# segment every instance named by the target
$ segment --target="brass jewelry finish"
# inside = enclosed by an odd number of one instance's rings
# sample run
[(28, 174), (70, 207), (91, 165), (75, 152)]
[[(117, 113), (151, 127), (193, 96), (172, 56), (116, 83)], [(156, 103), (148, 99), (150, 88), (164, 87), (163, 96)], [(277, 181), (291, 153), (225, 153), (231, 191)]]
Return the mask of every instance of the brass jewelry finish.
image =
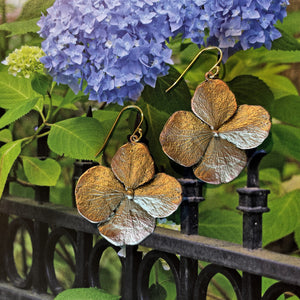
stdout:
[(181, 185), (176, 179), (163, 173), (154, 174), (154, 163), (147, 147), (141, 143), (134, 143), (130, 142), (122, 146), (113, 157), (111, 165), (111, 169), (103, 166), (97, 166), (90, 169), (81, 176), (78, 181), (75, 192), (77, 207), (80, 214), (91, 222), (98, 223), (98, 229), (101, 235), (113, 244), (117, 246), (138, 244), (155, 230), (155, 218), (167, 217), (175, 211), (181, 202)]
[(191, 101), (191, 105), (193, 113), (184, 111), (175, 112), (169, 119), (162, 130), (160, 137), (160, 142), (165, 153), (176, 162), (184, 166), (193, 166), (194, 174), (200, 179), (209, 183), (216, 184), (229, 182), (238, 176), (245, 166), (247, 162), (247, 158), (244, 150), (254, 148), (260, 145), (267, 138), (271, 126), (270, 117), (267, 111), (262, 106), (242, 105), (237, 108), (236, 100), (234, 95), (223, 81), (216, 79), (208, 79), (198, 86)]

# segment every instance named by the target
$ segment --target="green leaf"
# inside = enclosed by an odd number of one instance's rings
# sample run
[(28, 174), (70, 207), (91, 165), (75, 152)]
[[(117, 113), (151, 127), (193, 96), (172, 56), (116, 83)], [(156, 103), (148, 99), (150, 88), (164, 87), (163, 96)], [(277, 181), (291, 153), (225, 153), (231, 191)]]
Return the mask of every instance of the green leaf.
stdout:
[(44, 1), (38, 0), (28, 0), (24, 3), (23, 8), (20, 17), (19, 16), (18, 20), (26, 20), (34, 18), (40, 18), (41, 14), (42, 13), (47, 14), (46, 9), (53, 5), (53, 2), (54, 4), (55, 0), (42, 0)]
[(25, 115), (33, 109), (36, 104), (38, 100), (38, 98), (33, 98), (35, 99), (24, 101), (23, 103), (18, 106), (8, 110), (5, 113), (1, 118), (0, 116), (0, 128), (2, 128), (10, 124), (16, 120), (20, 118)]
[(300, 190), (296, 190), (287, 194), (280, 198), (275, 199), (269, 202), (270, 212), (264, 214), (263, 221), (263, 245), (266, 245), (273, 241), (277, 240), (293, 232), (299, 224), (300, 214)]
[(8, 143), (12, 141), (13, 138), (12, 135), (11, 131), (8, 129), (4, 129), (0, 131), (0, 142)]
[(5, 185), (8, 175), (15, 161), (19, 155), (21, 151), (21, 146), (22, 140), (15, 140), (17, 141), (10, 142), (6, 144), (0, 148), (0, 198), (1, 198)]
[(141, 99), (138, 103), (143, 111), (147, 125), (146, 137), (148, 142), (148, 144), (151, 154), (154, 158), (155, 163), (157, 167), (160, 171), (163, 170), (171, 175), (176, 176), (181, 176), (178, 174), (176, 174), (176, 170), (173, 168), (178, 166), (178, 169), (180, 169), (180, 166), (172, 162), (165, 154), (162, 150), (159, 140), (159, 136), (162, 130), (164, 125), (170, 116), (169, 114), (161, 110), (159, 110), (147, 103)]
[(51, 77), (49, 77), (45, 75), (39, 73), (35, 73), (33, 78), (31, 81), (31, 85), (33, 89), (33, 90), (42, 95), (47, 95), (51, 87), (52, 81)]
[(298, 224), (298, 226), (295, 230), (294, 237), (295, 241), (298, 246), (299, 249), (300, 247), (300, 224)]
[(33, 99), (40, 96), (32, 89), (30, 80), (24, 78), (16, 77), (10, 75), (6, 72), (0, 72), (0, 107), (7, 109), (9, 109), (21, 104), (23, 104), (24, 101)]
[(10, 37), (16, 35), (24, 34), (32, 32), (36, 32), (40, 29), (38, 25), (36, 24), (37, 22), (40, 18), (36, 18), (32, 19), (23, 21), (18, 21), (9, 23), (5, 23), (0, 25), (0, 30), (12, 32), (7, 36)]
[[(300, 50), (300, 43), (291, 35), (286, 33), (283, 29), (279, 29), (280, 32), (282, 36), (278, 39), (274, 40), (272, 43), (272, 50), (282, 50), (287, 51), (296, 50)], [(300, 25), (299, 23), (298, 26)]]
[[(284, 76), (278, 75), (268, 74), (264, 74), (261, 77), (264, 81), (269, 87), (273, 93), (275, 99), (279, 99), (279, 98), (291, 95), (298, 95), (298, 93), (297, 89), (290, 79)], [(260, 77), (259, 73), (256, 74)], [(298, 55), (300, 56), (300, 52)]]
[(205, 236), (222, 240), (224, 240), (236, 243), (241, 243), (242, 239), (242, 216), (237, 212), (229, 210), (216, 209), (212, 210), (200, 211), (199, 218), (199, 234)]
[(277, 28), (283, 30), (289, 34), (292, 35), (294, 35), (300, 32), (300, 26), (299, 28), (300, 22), (300, 11), (298, 10), (296, 11), (290, 11), (286, 17), (284, 19), (283, 23), (278, 22), (276, 25)]
[(119, 114), (119, 112), (115, 111), (102, 110), (98, 110), (93, 112), (93, 118), (97, 119), (101, 124), (102, 125), (105, 132), (107, 134), (112, 127), (115, 121)]
[(259, 105), (263, 106), (266, 110), (270, 111), (274, 98), (272, 93), (268, 86), (263, 81), (256, 77), (249, 75), (242, 75), (234, 78), (234, 79), (227, 83), (231, 90), (235, 95), (239, 105), (244, 104), (255, 105)]
[(111, 295), (102, 290), (95, 288), (72, 288), (74, 289), (69, 289), (62, 292), (54, 298), (56, 299), (54, 300), (83, 300), (81, 299), (88, 300), (93, 300), (97, 299), (102, 300), (117, 300), (121, 298), (122, 297), (118, 296)]
[(145, 102), (158, 110), (164, 111), (170, 115), (178, 110), (190, 110), (191, 102), (190, 104), (191, 96), (188, 87), (184, 80), (183, 80), (167, 93), (165, 92), (167, 88), (171, 86), (181, 74), (178, 71), (172, 67), (171, 67), (167, 76), (162, 77), (158, 77), (155, 88), (149, 86), (145, 86), (145, 88), (142, 94), (142, 97)]
[(294, 158), (299, 161), (300, 161), (300, 132), (299, 128), (281, 124), (273, 124), (272, 128), (273, 146), (273, 150), (290, 158)]
[(52, 186), (56, 185), (56, 184), (61, 172), (61, 168), (59, 164), (54, 160), (50, 158), (44, 159), (46, 160), (41, 160), (35, 157), (22, 156), (23, 165), (25, 174), (30, 183), (41, 186)]
[(167, 299), (167, 292), (163, 286), (158, 283), (154, 284), (152, 284), (149, 289), (149, 299), (152, 300), (163, 300)]
[(105, 131), (101, 125), (99, 121), (93, 118), (85, 117), (78, 117), (61, 121), (51, 125), (50, 132), (48, 138), (48, 144), (50, 149), (54, 152), (60, 155), (63, 155), (78, 159), (95, 160), (95, 156), (98, 151), (102, 145), (104, 141), (105, 137)]
[(299, 116), (300, 108), (300, 96), (292, 95), (291, 95), (279, 99), (275, 101), (272, 111), (272, 116), (281, 121), (285, 123), (299, 127), (300, 127), (300, 120)]

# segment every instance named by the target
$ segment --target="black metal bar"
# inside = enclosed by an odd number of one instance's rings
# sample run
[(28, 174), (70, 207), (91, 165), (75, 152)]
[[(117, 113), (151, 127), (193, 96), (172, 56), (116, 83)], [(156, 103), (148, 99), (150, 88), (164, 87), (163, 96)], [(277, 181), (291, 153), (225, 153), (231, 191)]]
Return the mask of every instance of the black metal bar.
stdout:
[(91, 234), (86, 233), (82, 232), (77, 232), (77, 245), (76, 268), (75, 281), (76, 279), (74, 286), (79, 287), (89, 287), (88, 272), (88, 268), (89, 256), (91, 252), (93, 244), (93, 235)]
[[(259, 175), (258, 168), (261, 160), (267, 153), (262, 150), (260, 151), (254, 151), (248, 161), (247, 170), (247, 187), (236, 190), (239, 194), (239, 206), (236, 208), (243, 212), (243, 247), (250, 249), (258, 249), (262, 247), (262, 214), (269, 211), (267, 204), (267, 197), (270, 192), (269, 190), (264, 190), (259, 188)], [(251, 274), (244, 271), (242, 279), (242, 288), (243, 300), (256, 300), (261, 299), (262, 284), (261, 280), (261, 276)]]
[(121, 288), (122, 300), (134, 300), (138, 299), (137, 290), (137, 271), (139, 267), (142, 257), (142, 253), (138, 251), (137, 250), (138, 246), (125, 246), (126, 248), (126, 257), (124, 260), (122, 267), (122, 281)]
[[(100, 282), (99, 269), (99, 264), (104, 251), (110, 247), (117, 253), (121, 249), (111, 244), (106, 240), (104, 239), (100, 239), (95, 245), (91, 251), (90, 253), (88, 265), (89, 277), (89, 283), (91, 287), (96, 287), (101, 288)], [(120, 261), (123, 265), (124, 259), (119, 256)]]
[[(75, 259), (77, 255), (76, 232), (60, 227), (52, 230), (48, 238), (45, 250), (45, 266), (48, 283), (50, 288), (54, 295), (56, 295), (63, 291), (64, 289), (58, 280), (56, 276), (54, 265), (54, 256), (56, 245), (62, 236), (67, 237), (71, 244), (75, 253)], [(73, 285), (76, 283), (74, 281)]]
[(242, 281), (241, 277), (237, 271), (235, 270), (224, 267), (217, 265), (211, 264), (207, 266), (206, 266), (200, 273), (195, 286), (195, 290), (194, 292), (193, 299), (198, 300), (206, 300), (207, 298), (207, 293), (209, 284), (212, 278), (217, 274), (221, 274), (225, 276), (230, 282), (236, 294), (238, 300), (244, 300), (244, 298), (242, 298)]
[(34, 227), (33, 250), (33, 260), (32, 264), (33, 282), (32, 286), (33, 290), (37, 293), (45, 293), (47, 290), (47, 283), (45, 267), (44, 263), (40, 263), (46, 261), (44, 256), (46, 243), (48, 236), (48, 226), (46, 223), (35, 221), (34, 223)]
[(165, 260), (169, 266), (172, 272), (177, 292), (177, 299), (180, 300), (182, 299), (182, 295), (180, 293), (180, 289), (179, 266), (179, 261), (176, 255), (163, 252), (155, 250), (152, 250), (145, 255), (139, 267), (138, 272), (137, 288), (138, 294), (138, 300), (147, 300), (151, 299), (149, 296), (149, 278), (151, 270), (156, 261), (161, 258)]
[[(180, 206), (181, 226), (181, 233), (189, 235), (194, 234), (198, 234), (199, 203), (205, 200), (202, 196), (202, 189), (203, 183), (196, 179), (178, 179), (182, 186), (182, 202)], [(182, 256), (180, 259), (179, 271), (180, 281), (180, 293), (177, 299), (186, 300), (192, 299), (195, 281), (196, 281), (198, 272), (198, 262), (197, 260)]]
[(8, 233), (6, 243), (5, 264), (6, 270), (8, 277), (14, 286), (23, 289), (27, 289), (31, 287), (32, 283), (32, 266), (30, 266), (30, 270), (28, 274), (24, 274), (24, 277), (18, 272), (14, 255), (14, 244), (17, 232), (22, 228), (26, 230), (30, 236), (32, 243), (33, 241), (33, 223), (31, 220), (27, 220), (20, 218), (16, 218), (9, 224), (8, 229)]
[[(273, 252), (263, 249), (257, 249), (251, 250), (237, 244), (196, 235), (186, 235), (176, 231), (163, 228), (157, 227), (154, 232), (141, 243), (141, 245), (150, 248), (154, 248), (158, 250), (176, 254), (194, 259), (198, 259), (251, 273), (272, 278), (296, 285), (300, 285), (300, 259), (295, 257), (290, 256)], [(67, 228), (72, 228), (77, 231), (83, 231), (87, 233), (98, 234), (96, 226), (83, 219), (74, 208), (70, 208), (50, 203), (38, 204), (33, 200), (6, 196), (0, 202), (0, 212), (8, 214), (16, 214), (25, 218), (32, 218), (33, 215), (35, 219)]]
[(258, 188), (250, 188), (241, 188), (237, 190), (239, 194), (239, 206), (236, 208), (243, 212), (243, 246), (249, 249), (254, 249), (261, 248), (262, 244), (262, 214), (269, 211), (269, 209), (267, 206), (267, 196), (270, 192), (269, 190), (265, 190)]
[(202, 187), (203, 183), (201, 181), (194, 179), (178, 179), (182, 186), (182, 202), (180, 206), (181, 220), (181, 232), (188, 235), (193, 234), (198, 234), (198, 208), (200, 202), (204, 201), (204, 198), (202, 196)]
[(290, 285), (280, 282), (273, 284), (272, 286), (268, 288), (263, 297), (262, 300), (275, 300), (281, 295), (286, 292), (290, 292), (294, 294), (296, 296), (300, 297), (300, 287), (298, 286)]

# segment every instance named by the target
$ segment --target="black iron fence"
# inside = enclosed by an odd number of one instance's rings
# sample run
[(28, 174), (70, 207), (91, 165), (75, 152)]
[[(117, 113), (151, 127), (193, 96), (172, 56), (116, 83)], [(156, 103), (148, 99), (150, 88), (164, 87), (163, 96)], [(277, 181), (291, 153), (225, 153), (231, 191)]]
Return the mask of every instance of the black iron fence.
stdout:
[[(180, 208), (181, 218), (181, 232), (157, 227), (154, 233), (143, 241), (141, 245), (152, 249), (144, 255), (136, 246), (126, 246), (126, 257), (120, 257), (122, 267), (121, 282), (122, 300), (149, 299), (149, 276), (154, 263), (161, 258), (166, 261), (172, 272), (176, 288), (177, 299), (206, 299), (208, 286), (212, 278), (217, 274), (222, 274), (230, 281), (238, 300), (266, 300), (275, 299), (286, 291), (300, 297), (300, 259), (262, 249), (262, 214), (268, 211), (267, 202), (268, 190), (258, 188), (258, 165), (263, 153), (258, 151), (249, 161), (247, 187), (238, 189), (239, 199), (238, 209), (243, 213), (243, 246), (198, 235), (198, 207), (203, 199), (201, 182), (191, 179), (180, 179), (183, 189), (183, 201)], [(36, 199), (17, 198), (4, 194), (0, 202), (0, 299), (51, 299), (64, 289), (56, 275), (54, 261), (55, 248), (61, 237), (68, 237), (75, 254), (75, 278), (72, 287), (99, 287), (99, 262), (105, 250), (110, 247), (118, 252), (120, 248), (112, 246), (102, 238), (95, 243), (93, 237), (98, 234), (97, 228), (79, 215), (76, 209), (57, 205), (49, 202), (49, 189), (44, 187), (36, 187)], [(27, 274), (21, 276), (18, 272), (14, 255), (15, 238), (17, 233), (21, 228), (29, 234), (32, 247), (32, 265), (27, 267)], [(79, 175), (92, 165), (88, 162), (75, 162), (74, 184)], [(276, 284), (271, 285), (262, 297), (262, 276), (279, 280)], [(198, 261), (204, 261), (210, 263), (199, 272)]]

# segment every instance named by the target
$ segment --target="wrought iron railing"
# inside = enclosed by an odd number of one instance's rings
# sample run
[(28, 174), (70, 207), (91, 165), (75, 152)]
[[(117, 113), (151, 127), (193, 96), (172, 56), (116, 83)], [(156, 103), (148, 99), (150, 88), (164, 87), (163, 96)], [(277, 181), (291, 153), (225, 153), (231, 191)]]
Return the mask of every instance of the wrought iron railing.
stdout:
[[(258, 188), (258, 179), (257, 166), (263, 154), (259, 151), (248, 163), (248, 187), (239, 189), (239, 203), (238, 208), (243, 214), (243, 246), (198, 235), (198, 205), (203, 200), (200, 181), (189, 179), (180, 179), (183, 189), (183, 201), (181, 205), (181, 232), (158, 227), (153, 234), (143, 241), (141, 245), (153, 249), (143, 256), (136, 246), (126, 246), (126, 257), (120, 258), (122, 266), (121, 293), (123, 300), (149, 299), (149, 274), (155, 262), (161, 257), (167, 262), (173, 274), (178, 299), (206, 299), (208, 285), (213, 277), (219, 273), (224, 275), (230, 282), (239, 300), (275, 299), (283, 293), (288, 291), (300, 297), (300, 259), (262, 249), (262, 214), (267, 211), (267, 196), (270, 191)], [(93, 236), (98, 235), (97, 228), (80, 216), (75, 208), (68, 208), (48, 202), (49, 192), (47, 188), (38, 187), (35, 200), (4, 195), (0, 203), (0, 231), (1, 235), (0, 258), (0, 299), (50, 299), (64, 289), (56, 276), (54, 264), (54, 253), (56, 245), (62, 236), (66, 236), (70, 241), (75, 253), (75, 279), (72, 287), (99, 286), (99, 262), (104, 251), (110, 246), (118, 253), (118, 248), (112, 246), (102, 238), (93, 245)], [(21, 227), (29, 233), (32, 244), (32, 265), (24, 278), (18, 275), (13, 250), (16, 233)], [(269, 277), (278, 280), (262, 295), (261, 276)], [(75, 180), (79, 173), (90, 165), (86, 162), (76, 162)], [(198, 271), (198, 260), (210, 263), (202, 270)], [(11, 222), (9, 216), (16, 216)]]
[[(239, 199), (238, 209), (243, 213), (243, 246), (198, 235), (198, 214), (200, 202), (204, 200), (202, 196), (202, 184), (196, 179), (180, 179), (183, 190), (183, 200), (180, 207), (181, 221), (181, 232), (159, 227), (140, 244), (152, 250), (143, 255), (136, 246), (126, 246), (126, 257), (120, 257), (122, 267), (121, 282), (122, 300), (149, 299), (149, 275), (154, 264), (160, 257), (167, 262), (173, 274), (178, 300), (206, 299), (208, 286), (212, 278), (217, 274), (222, 274), (230, 281), (238, 300), (271, 300), (288, 291), (300, 297), (300, 259), (262, 249), (262, 214), (268, 211), (267, 202), (268, 190), (258, 188), (258, 165), (264, 153), (260, 151), (252, 155), (248, 163), (248, 176), (247, 187), (238, 189)], [(83, 219), (75, 209), (54, 204), (49, 202), (49, 187), (35, 187), (35, 199), (13, 197), (5, 193), (0, 202), (0, 299), (51, 299), (64, 289), (57, 277), (54, 264), (54, 254), (56, 246), (62, 236), (67, 237), (72, 245), (75, 255), (75, 277), (72, 287), (99, 287), (99, 262), (105, 250), (110, 247), (117, 252), (121, 249), (110, 245), (104, 238), (94, 242), (93, 236), (98, 235), (96, 226)], [(16, 234), (21, 228), (29, 234), (32, 247), (32, 265), (23, 267), (28, 269), (24, 276), (19, 275), (14, 250)], [(79, 176), (94, 163), (77, 161), (75, 165), (73, 182), (74, 187)], [(279, 280), (276, 284), (271, 285), (262, 297), (262, 276)], [(48, 154), (45, 141), (40, 140), (38, 144), (38, 156), (42, 158)], [(204, 261), (209, 264), (199, 272), (198, 261)]]

